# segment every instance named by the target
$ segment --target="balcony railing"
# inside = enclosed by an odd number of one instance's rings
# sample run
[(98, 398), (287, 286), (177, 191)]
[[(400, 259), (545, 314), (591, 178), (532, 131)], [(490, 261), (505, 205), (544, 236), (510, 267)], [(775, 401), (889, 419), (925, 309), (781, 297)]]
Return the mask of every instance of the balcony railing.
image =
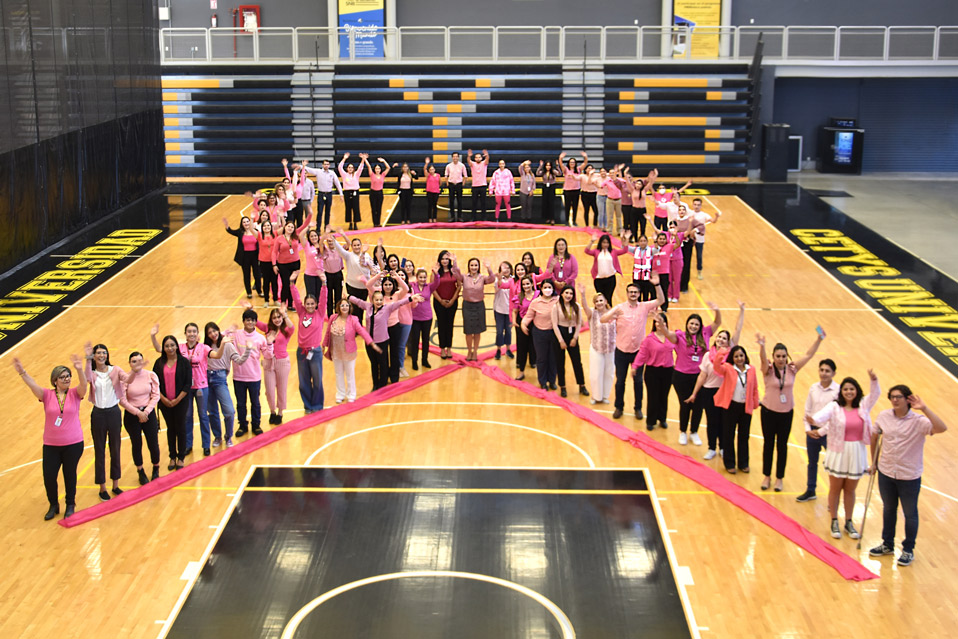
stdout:
[(709, 61), (749, 61), (761, 33), (765, 39), (765, 61), (918, 62), (958, 62), (958, 26), (744, 26), (733, 27), (591, 26), (497, 27), (387, 27), (359, 32), (336, 27), (188, 28), (165, 28), (160, 30), (161, 61), (165, 64), (238, 64), (386, 62), (499, 62), (550, 63), (656, 61), (694, 62)]

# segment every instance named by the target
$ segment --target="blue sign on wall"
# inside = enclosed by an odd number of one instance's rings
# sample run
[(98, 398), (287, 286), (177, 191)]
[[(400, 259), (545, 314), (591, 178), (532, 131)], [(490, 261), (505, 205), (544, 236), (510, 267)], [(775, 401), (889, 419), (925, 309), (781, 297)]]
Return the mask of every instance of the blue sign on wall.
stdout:
[(339, 0), (339, 28), (346, 29), (346, 33), (341, 33), (339, 41), (341, 58), (349, 58), (350, 33), (353, 37), (356, 58), (372, 58), (384, 56), (384, 40), (383, 36), (384, 16), (384, 0)]

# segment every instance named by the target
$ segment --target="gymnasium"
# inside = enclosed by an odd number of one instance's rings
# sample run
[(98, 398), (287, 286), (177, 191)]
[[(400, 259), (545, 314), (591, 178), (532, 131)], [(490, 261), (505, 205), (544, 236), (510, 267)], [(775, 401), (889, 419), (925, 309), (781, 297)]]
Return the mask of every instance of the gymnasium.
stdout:
[(864, 636), (942, 638), (954, 631), (958, 560), (949, 550), (958, 521), (954, 427), (958, 399), (958, 219), (958, 8), (952, 0), (892, 1), (645, 0), (440, 2), (436, 0), (261, 0), (257, 5), (218, 6), (219, 0), (1, 0), (0, 173), (0, 388), (9, 445), (0, 450), (0, 536), (13, 555), (0, 599), (0, 636), (32, 638), (318, 637), (687, 638)]

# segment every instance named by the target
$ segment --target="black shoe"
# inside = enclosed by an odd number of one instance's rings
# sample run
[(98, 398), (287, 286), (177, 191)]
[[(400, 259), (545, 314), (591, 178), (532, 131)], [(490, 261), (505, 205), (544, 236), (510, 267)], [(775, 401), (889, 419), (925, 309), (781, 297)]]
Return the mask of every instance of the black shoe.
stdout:
[(190, 447), (185, 451), (184, 456), (189, 456), (193, 454), (193, 447)]
[(64, 517), (64, 519), (71, 516), (75, 513), (75, 504), (67, 504), (65, 508)]
[(562, 386), (560, 392), (560, 396), (564, 398), (567, 397), (567, 392), (566, 387)]
[(54, 518), (59, 512), (59, 507), (58, 503), (56, 504), (50, 504), (49, 508), (47, 512), (44, 516), (44, 520), (48, 521)]
[(263, 431), (259, 426), (255, 426), (252, 428), (252, 432), (254, 436), (256, 435), (260, 435), (264, 432)]
[(875, 557), (894, 554), (894, 548), (887, 545), (883, 542), (883, 543), (869, 550), (869, 556)]
[(668, 427), (667, 422), (664, 420), (660, 420), (659, 425), (659, 427), (663, 429), (667, 429)]
[(414, 359), (413, 358), (411, 366), (414, 371), (418, 371), (419, 369), (418, 362)]
[(540, 384), (540, 388), (543, 390), (544, 390), (548, 391), (549, 389), (547, 384)]
[(141, 486), (146, 484), (150, 481), (144, 470), (142, 468), (138, 470), (138, 479)]
[(535, 363), (534, 361), (529, 363), (530, 368), (535, 369), (536, 369), (536, 361)]
[(557, 386), (554, 382), (550, 382), (549, 385), (550, 390), (557, 390)]
[(170, 471), (174, 470), (176, 466), (176, 462), (175, 458), (171, 458), (168, 467), (167, 467), (169, 472)]
[(613, 413), (613, 419), (617, 419), (621, 418), (623, 414), (623, 410), (619, 408), (616, 408)]
[(159, 479), (160, 475), (159, 468), (158, 466), (154, 466), (151, 477), (151, 481), (154, 480)]
[(589, 393), (585, 386), (586, 385), (579, 385), (579, 394), (582, 396), (589, 396)]
[(277, 415), (276, 420), (276, 425), (279, 425), (283, 423), (283, 416), (281, 415)]
[(209, 448), (205, 448), (204, 447), (203, 452), (204, 457), (210, 456), (211, 452)]
[(507, 348), (506, 353), (507, 358), (512, 359), (516, 358), (515, 357), (514, 353), (510, 350), (508, 349)]
[(647, 422), (647, 431), (653, 431), (655, 427), (655, 422), (651, 420)]
[(111, 490), (112, 494), (117, 496), (123, 493), (124, 491), (118, 487), (113, 487)]
[(104, 490), (99, 492), (99, 497), (101, 501), (106, 502), (104, 501), (109, 501), (111, 497), (110, 496), (109, 492), (108, 492)]
[(817, 499), (817, 496), (814, 490), (807, 490), (796, 498), (796, 502), (806, 502)]
[[(246, 426), (244, 425), (243, 425), (235, 431), (235, 432), (234, 436), (239, 437), (247, 434), (248, 430)], [(169, 469), (172, 470), (172, 468)]]
[(276, 421), (277, 416), (275, 413), (271, 413), (268, 419), (268, 423), (274, 426), (277, 422)]
[(431, 369), (431, 364), (427, 361), (429, 360), (423, 360), (422, 362), (422, 366), (425, 368)]

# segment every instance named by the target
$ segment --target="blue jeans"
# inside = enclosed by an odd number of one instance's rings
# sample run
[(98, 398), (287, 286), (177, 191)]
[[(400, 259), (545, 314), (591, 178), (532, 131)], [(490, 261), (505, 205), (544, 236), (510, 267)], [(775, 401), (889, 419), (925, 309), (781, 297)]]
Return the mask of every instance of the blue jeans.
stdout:
[(882, 539), (889, 548), (894, 548), (894, 540), (896, 529), (899, 502), (900, 502), (905, 521), (902, 549), (907, 552), (913, 552), (919, 525), (918, 500), (921, 484), (921, 478), (910, 480), (899, 480), (891, 478), (878, 471), (878, 485), (883, 504), (883, 518)]
[(808, 459), (807, 476), (807, 490), (811, 492), (815, 492), (817, 485), (817, 470), (820, 457), (820, 453), (823, 448), (827, 448), (827, 437), (824, 436), (817, 439), (806, 436), (806, 442)]
[(193, 447), (193, 411), (195, 402), (200, 421), (201, 439), (204, 450), (210, 447), (210, 426), (209, 417), (207, 409), (207, 401), (208, 389), (195, 389), (191, 388), (186, 398), (187, 405), (186, 412), (186, 439), (185, 444), (187, 451)]
[(207, 399), (210, 429), (214, 439), (220, 439), (222, 435), (220, 423), (220, 407), (222, 408), (226, 439), (231, 439), (233, 435), (233, 427), (235, 411), (227, 384), (227, 370), (208, 370), (209, 397)]
[(260, 400), (261, 380), (253, 381), (239, 381), (234, 378), (233, 385), (237, 403), (237, 407), (236, 415), (240, 428), (246, 428), (249, 423), (247, 420), (247, 395), (249, 396), (250, 404), (251, 422), (253, 428), (259, 428), (261, 421), (261, 405)]
[[(299, 388), (304, 407), (307, 414), (322, 410), (324, 406), (324, 392), (322, 384), (323, 352), (321, 346), (308, 351), (298, 348), (297, 353)], [(309, 353), (313, 354), (308, 359)]]
[(512, 335), (510, 318), (508, 314), (499, 313), (494, 311), (494, 315), (496, 327), (496, 347), (509, 346), (512, 344)]
[(398, 358), (399, 366), (401, 369), (405, 367), (404, 363), (405, 359), (407, 342), (412, 328), (412, 324), (400, 324), (401, 328), (398, 352)]

